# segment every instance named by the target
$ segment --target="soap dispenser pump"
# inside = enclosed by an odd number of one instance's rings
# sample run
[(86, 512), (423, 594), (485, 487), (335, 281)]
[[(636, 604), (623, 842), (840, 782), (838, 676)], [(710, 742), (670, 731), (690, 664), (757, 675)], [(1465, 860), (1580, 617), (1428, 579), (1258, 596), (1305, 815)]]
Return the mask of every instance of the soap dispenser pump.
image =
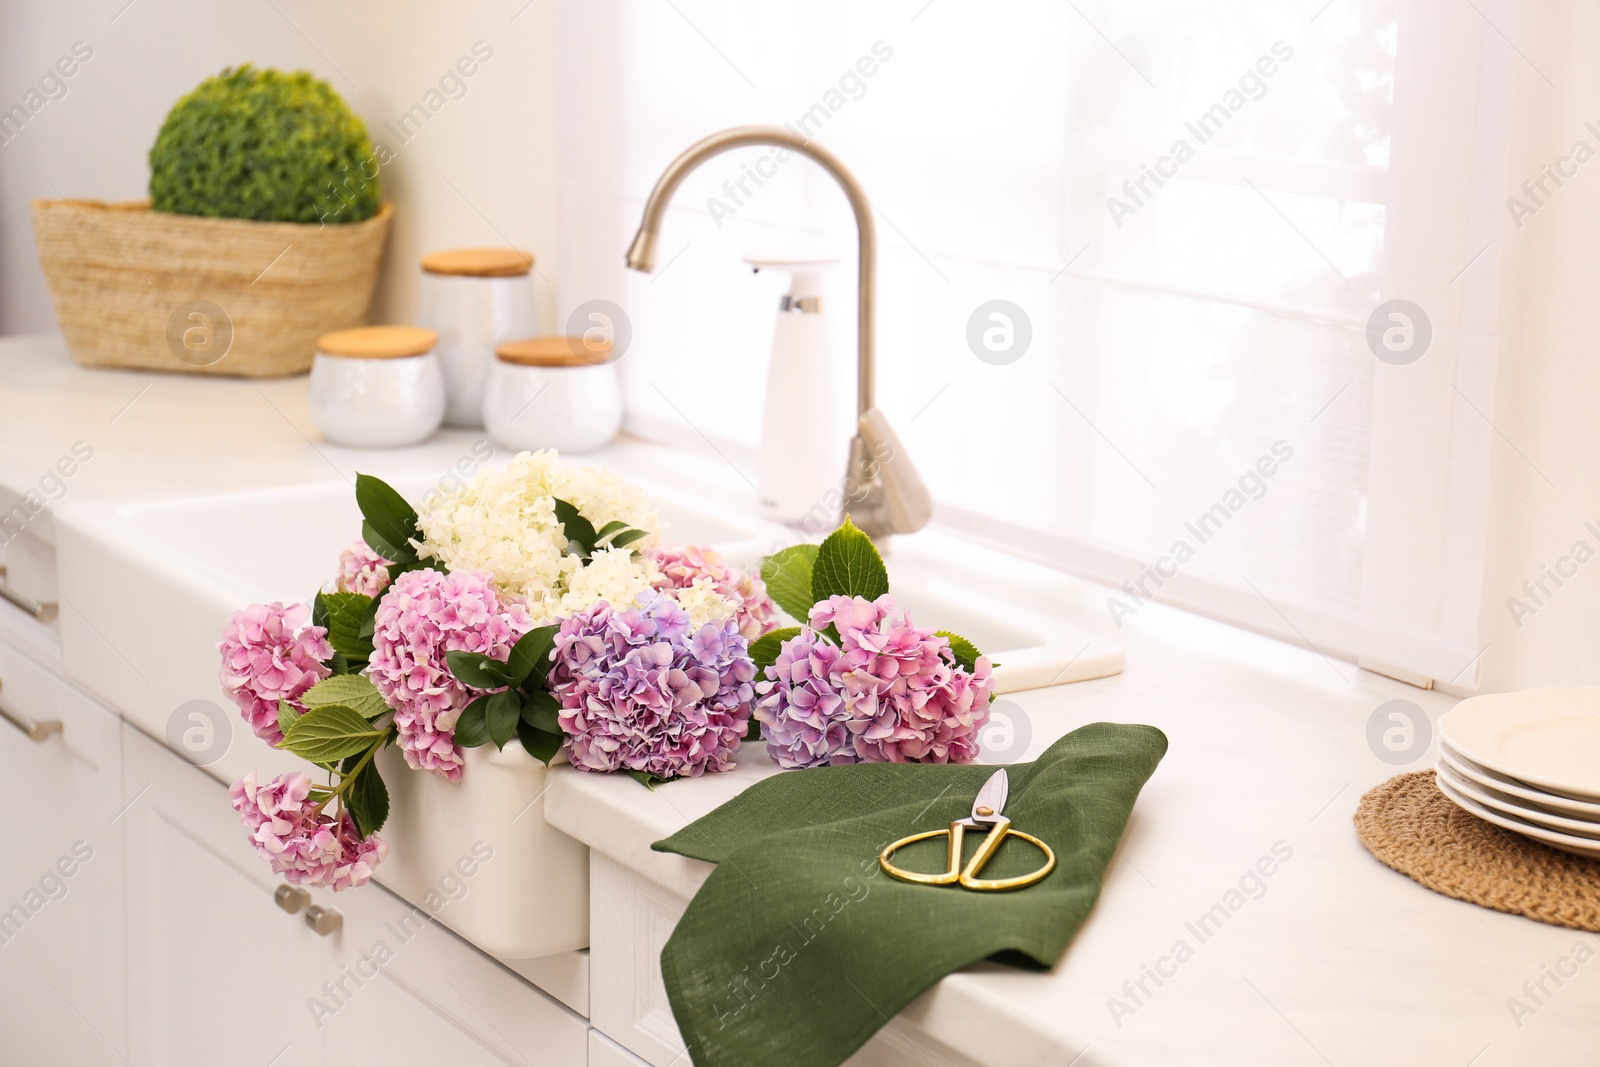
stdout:
[(744, 259), (755, 271), (786, 271), (790, 282), (779, 300), (769, 364), (761, 443), (758, 492), (765, 516), (812, 531), (829, 531), (837, 524), (843, 500), (843, 475), (848, 457), (847, 443), (854, 431), (850, 402), (849, 362), (843, 335), (827, 294), (829, 273), (840, 263), (836, 258), (764, 255), (751, 254)]

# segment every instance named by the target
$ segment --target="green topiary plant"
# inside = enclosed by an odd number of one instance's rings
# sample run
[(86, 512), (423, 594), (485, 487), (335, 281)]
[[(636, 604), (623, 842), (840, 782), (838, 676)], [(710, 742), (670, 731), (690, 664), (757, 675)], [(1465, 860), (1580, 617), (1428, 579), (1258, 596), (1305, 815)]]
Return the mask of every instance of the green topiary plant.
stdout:
[(304, 71), (289, 74), (245, 65), (208, 79), (174, 104), (149, 153), (151, 207), (160, 212), (266, 221), (319, 222), (359, 222), (375, 215), (381, 206), (377, 160), (365, 127), (327, 83)]

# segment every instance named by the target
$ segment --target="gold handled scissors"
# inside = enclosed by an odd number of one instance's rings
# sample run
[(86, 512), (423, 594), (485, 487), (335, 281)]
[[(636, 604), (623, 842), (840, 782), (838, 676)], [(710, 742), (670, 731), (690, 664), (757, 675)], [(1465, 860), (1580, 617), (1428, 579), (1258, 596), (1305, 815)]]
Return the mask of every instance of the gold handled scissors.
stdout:
[[(885, 847), (878, 858), (881, 868), (893, 877), (904, 882), (926, 885), (947, 885), (957, 883), (971, 891), (1001, 891), (1024, 887), (1040, 881), (1055, 868), (1056, 858), (1052, 850), (1039, 838), (1013, 828), (1010, 819), (1001, 814), (1008, 796), (1009, 783), (1006, 769), (1000, 768), (988, 779), (977, 794), (970, 818), (953, 821), (948, 828), (907, 836)], [(1022, 876), (998, 879), (983, 879), (978, 876), (1008, 835), (1022, 838), (1042, 851), (1047, 862), (1038, 870)], [(890, 858), (903, 846), (942, 835), (948, 835), (947, 870), (936, 874), (907, 871), (893, 864)], [(987, 835), (970, 861), (962, 865), (964, 833), (969, 830), (987, 829)]]

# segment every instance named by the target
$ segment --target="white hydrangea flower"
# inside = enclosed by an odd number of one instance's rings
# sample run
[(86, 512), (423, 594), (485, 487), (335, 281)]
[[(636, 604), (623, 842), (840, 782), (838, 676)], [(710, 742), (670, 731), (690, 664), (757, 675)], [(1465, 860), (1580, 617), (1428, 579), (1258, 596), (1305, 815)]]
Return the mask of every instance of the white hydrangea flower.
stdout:
[(672, 594), (688, 615), (693, 629), (697, 631), (706, 623), (730, 618), (737, 613), (738, 607), (734, 602), (716, 591), (714, 579), (703, 577), (695, 580), (689, 587), (675, 589)]
[[(450, 570), (485, 573), (500, 592), (523, 601), (533, 618), (542, 622), (567, 613), (565, 598), (577, 588), (576, 601), (591, 597), (591, 591), (602, 586), (616, 592), (632, 589), (627, 599), (649, 585), (654, 569), (644, 558), (657, 539), (658, 518), (641, 491), (610, 471), (599, 468), (562, 465), (553, 449), (519, 454), (503, 469), (480, 471), (460, 492), (426, 502), (417, 519), (423, 538), (418, 547), (422, 557), (436, 559)], [(555, 499), (570, 501), (598, 529), (615, 519), (651, 533), (628, 547), (639, 552), (618, 551), (600, 573), (588, 577), (578, 557), (564, 553), (568, 541), (555, 513)], [(634, 561), (635, 574), (627, 575), (622, 556)], [(584, 606), (601, 598), (593, 595)]]
[(598, 549), (587, 564), (572, 575), (554, 613), (563, 617), (575, 615), (604, 600), (619, 610), (633, 604), (640, 592), (650, 588), (660, 576), (658, 569), (647, 557), (634, 555), (630, 547), (620, 549)]

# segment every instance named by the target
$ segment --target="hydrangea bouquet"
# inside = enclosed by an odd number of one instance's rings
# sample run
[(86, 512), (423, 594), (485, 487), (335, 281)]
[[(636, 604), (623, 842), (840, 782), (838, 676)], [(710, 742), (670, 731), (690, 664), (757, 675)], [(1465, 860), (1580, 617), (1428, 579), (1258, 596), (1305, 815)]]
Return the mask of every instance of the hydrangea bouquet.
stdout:
[[(252, 773), (232, 785), (231, 796), (257, 850), (287, 882), (343, 889), (364, 884), (387, 851), (377, 833), (387, 819), (390, 795), (374, 761), (381, 748), (397, 743), (408, 768), (460, 782), (466, 748), (515, 743), (546, 765), (563, 753), (579, 771), (624, 771), (648, 785), (727, 769), (743, 740), (765, 738), (768, 752), (785, 768), (867, 761), (953, 762), (974, 759), (993, 688), (990, 663), (959, 636), (917, 628), (890, 596), (886, 571), (870, 540), (848, 522), (820, 545), (797, 545), (763, 561), (761, 577), (740, 572), (708, 548), (661, 543), (655, 515), (640, 492), (607, 470), (562, 465), (553, 452), (523, 453), (501, 470), (481, 472), (457, 494), (430, 498), (420, 515), (393, 487), (368, 475), (356, 479), (362, 534), (340, 557), (335, 578), (307, 605), (253, 605), (234, 615), (221, 640), (221, 682), (258, 738), (312, 762), (319, 776), (291, 772), (260, 785)], [(778, 605), (803, 625), (779, 630)]]

